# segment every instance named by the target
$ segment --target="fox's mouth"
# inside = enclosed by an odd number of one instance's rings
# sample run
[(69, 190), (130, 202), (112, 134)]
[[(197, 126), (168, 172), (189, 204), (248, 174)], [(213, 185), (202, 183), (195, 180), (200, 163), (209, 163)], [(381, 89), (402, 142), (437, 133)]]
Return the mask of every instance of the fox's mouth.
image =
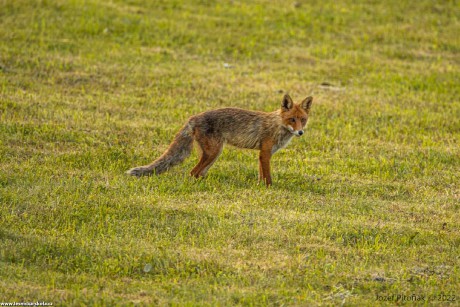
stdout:
[(286, 127), (289, 131), (290, 132), (296, 136), (299, 137), (303, 135), (304, 134), (303, 130), (295, 130), (290, 126), (286, 126)]

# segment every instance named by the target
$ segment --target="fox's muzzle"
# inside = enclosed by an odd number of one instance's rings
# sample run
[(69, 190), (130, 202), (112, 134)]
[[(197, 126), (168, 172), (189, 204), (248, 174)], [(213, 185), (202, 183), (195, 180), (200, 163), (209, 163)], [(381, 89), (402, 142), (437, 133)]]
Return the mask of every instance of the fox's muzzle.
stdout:
[(302, 130), (296, 130), (291, 126), (286, 126), (287, 129), (293, 134), (299, 137), (300, 136), (304, 134), (304, 131)]
[(304, 131), (302, 130), (292, 130), (291, 133), (292, 133), (298, 137), (302, 136), (304, 133)]

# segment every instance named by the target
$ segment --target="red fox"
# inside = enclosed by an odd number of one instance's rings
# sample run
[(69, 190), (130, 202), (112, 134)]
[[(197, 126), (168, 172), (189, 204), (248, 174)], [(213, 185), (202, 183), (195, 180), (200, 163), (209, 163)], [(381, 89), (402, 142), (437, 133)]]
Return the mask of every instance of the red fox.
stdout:
[(294, 135), (298, 137), (304, 134), (304, 128), (307, 122), (313, 99), (312, 97), (307, 97), (300, 104), (295, 104), (287, 93), (283, 98), (280, 109), (270, 113), (233, 108), (223, 108), (204, 112), (191, 117), (177, 134), (167, 150), (157, 159), (148, 165), (132, 168), (127, 173), (134, 176), (140, 176), (163, 173), (173, 166), (178, 164), (185, 160), (191, 153), (195, 140), (201, 150), (201, 157), (198, 163), (191, 171), (191, 175), (198, 178), (205, 175), (221, 153), (225, 142), (237, 147), (260, 150), (259, 159), (259, 181), (263, 181), (268, 186), (272, 184), (270, 172), (270, 159), (273, 154), (288, 144)]

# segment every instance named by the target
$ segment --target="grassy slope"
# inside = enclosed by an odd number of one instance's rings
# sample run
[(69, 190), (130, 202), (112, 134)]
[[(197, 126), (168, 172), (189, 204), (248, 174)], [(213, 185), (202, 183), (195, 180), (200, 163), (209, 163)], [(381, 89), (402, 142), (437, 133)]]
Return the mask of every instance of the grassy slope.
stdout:
[[(430, 1), (371, 1), (363, 5), (352, 1), (302, 1), (287, 5), (285, 1), (230, 2), (222, 1), (141, 1), (33, 1), (1, 0), (0, 5), (0, 276), (0, 301), (50, 301), (56, 303), (103, 303), (118, 302), (226, 304), (300, 304), (375, 303), (375, 295), (455, 293), (460, 300), (460, 221), (459, 206), (460, 68), (460, 8), (456, 0), (435, 4)], [(257, 152), (227, 148), (206, 179), (198, 182), (187, 177), (197, 155), (162, 177), (135, 179), (124, 176), (125, 169), (148, 162), (159, 155), (188, 116), (211, 108), (235, 106), (268, 111), (277, 108), (284, 91), (298, 100), (313, 93), (316, 102), (307, 133), (273, 158), (274, 186), (268, 189), (257, 184)], [(320, 86), (324, 81), (334, 86)]]

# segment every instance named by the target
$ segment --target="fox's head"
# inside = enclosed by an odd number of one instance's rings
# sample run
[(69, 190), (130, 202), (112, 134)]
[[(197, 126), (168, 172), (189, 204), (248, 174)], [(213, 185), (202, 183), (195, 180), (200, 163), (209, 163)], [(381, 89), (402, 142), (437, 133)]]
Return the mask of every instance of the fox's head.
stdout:
[(308, 120), (308, 116), (312, 105), (313, 97), (310, 96), (306, 98), (299, 104), (294, 104), (291, 97), (287, 93), (283, 98), (281, 106), (281, 114), (282, 122), (283, 126), (287, 129), (293, 134), (299, 137), (304, 134), (304, 128)]

